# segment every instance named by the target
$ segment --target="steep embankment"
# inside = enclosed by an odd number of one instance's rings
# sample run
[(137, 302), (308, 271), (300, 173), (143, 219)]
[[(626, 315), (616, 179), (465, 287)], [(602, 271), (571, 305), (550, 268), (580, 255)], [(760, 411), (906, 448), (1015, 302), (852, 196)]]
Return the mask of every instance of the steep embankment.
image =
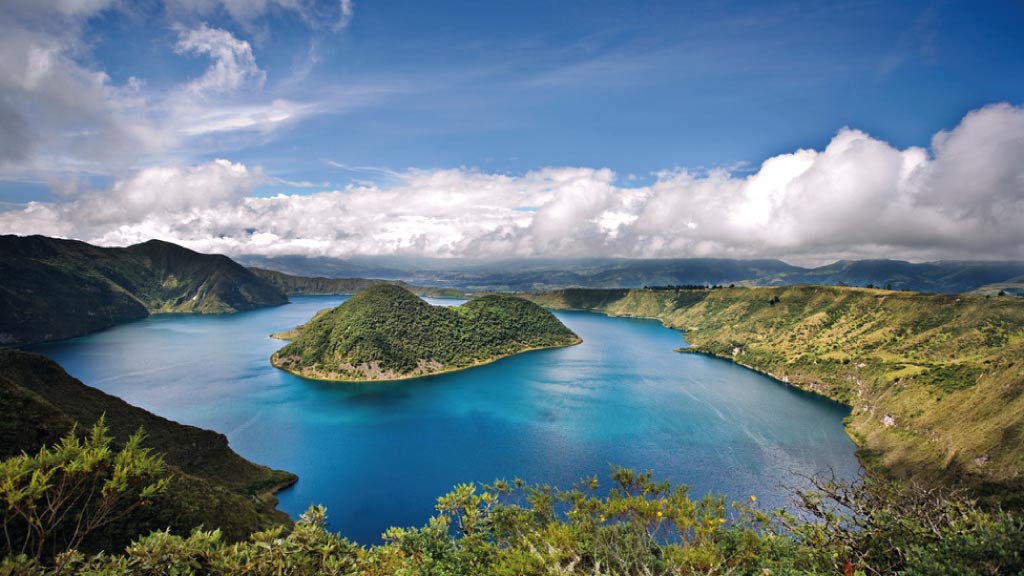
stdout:
[(166, 528), (185, 534), (198, 525), (221, 529), (229, 539), (243, 539), (253, 531), (290, 522), (287, 516), (274, 508), (276, 501), (270, 493), (295, 482), (295, 475), (251, 463), (231, 450), (225, 435), (167, 420), (86, 385), (69, 375), (56, 363), (42, 356), (0, 348), (0, 460), (24, 452), (34, 452), (57, 441), (77, 424), (84, 432), (101, 417), (105, 419), (116, 442), (122, 442), (141, 427), (146, 431), (145, 445), (163, 454), (175, 478), (169, 491), (153, 506), (145, 508), (99, 537), (94, 546), (117, 550), (138, 534)]
[(543, 306), (592, 310), (612, 314), (660, 318), (666, 325), (684, 331), (693, 351), (721, 356), (853, 406), (847, 429), (861, 446), (864, 460), (898, 474), (995, 483), (1001, 488), (1019, 488), (1024, 480), (1024, 301), (1016, 298), (925, 294), (866, 289), (813, 286), (742, 288), (707, 290), (632, 290), (615, 300), (609, 291), (567, 290), (529, 296)]
[(360, 278), (341, 278), (307, 277), (297, 276), (271, 270), (251, 267), (247, 269), (257, 276), (269, 282), (287, 295), (352, 295), (366, 288), (386, 284), (400, 286), (420, 296), (435, 298), (453, 298), (462, 299), (471, 296), (464, 291), (448, 288), (413, 286), (400, 281)]
[(286, 303), (287, 297), (275, 287), (224, 256), (200, 254), (176, 245), (155, 240), (125, 248), (102, 248), (82, 242), (41, 237), (0, 236), (0, 344), (25, 344), (78, 336), (157, 313), (172, 312), (203, 313), (226, 313)]
[(272, 356), (272, 361), (275, 366), (305, 377), (341, 381), (390, 380), (422, 376), (478, 365), (528, 350), (576, 344), (581, 340), (545, 309), (525, 300), (503, 295), (484, 296), (457, 307), (431, 306), (405, 289), (395, 285), (380, 285), (366, 289), (336, 308), (320, 312), (306, 324), (284, 336), (294, 340)]

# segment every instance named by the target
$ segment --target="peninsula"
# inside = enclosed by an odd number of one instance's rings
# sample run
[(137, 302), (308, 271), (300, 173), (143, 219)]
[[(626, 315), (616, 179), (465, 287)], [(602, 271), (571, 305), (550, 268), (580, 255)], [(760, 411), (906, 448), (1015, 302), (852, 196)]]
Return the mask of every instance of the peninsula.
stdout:
[(452, 371), (488, 363), (515, 354), (532, 350), (573, 345), (582, 342), (580, 338), (565, 326), (550, 312), (532, 302), (506, 295), (491, 295), (472, 300), (457, 307), (432, 306), (402, 287), (391, 285), (379, 285), (365, 289), (338, 307), (322, 311), (304, 325), (276, 337), (293, 340), (271, 357), (274, 366), (306, 378), (337, 381), (377, 381), (406, 379)]
[(557, 309), (589, 310), (615, 316), (651, 317), (684, 332), (691, 347), (679, 350), (721, 357), (852, 406), (846, 429), (860, 447), (860, 458), (870, 469), (880, 468), (892, 476), (970, 486), (979, 495), (994, 494), (1004, 503), (1024, 501), (1024, 451), (1022, 447), (1024, 424), (1024, 309), (1019, 298), (955, 294), (930, 294), (874, 289), (806, 285), (785, 287), (693, 289), (671, 287), (628, 290), (573, 289), (523, 295), (542, 306)]

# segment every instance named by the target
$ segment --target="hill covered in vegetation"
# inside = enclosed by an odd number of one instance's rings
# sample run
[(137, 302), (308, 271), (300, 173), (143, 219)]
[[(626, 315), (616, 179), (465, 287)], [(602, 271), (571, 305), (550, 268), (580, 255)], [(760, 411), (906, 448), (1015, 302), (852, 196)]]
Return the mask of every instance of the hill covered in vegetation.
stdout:
[(274, 366), (308, 378), (351, 381), (368, 380), (389, 380), (422, 376), (483, 364), (510, 355), (535, 349), (572, 345), (581, 342), (579, 338), (548, 311), (524, 299), (501, 295), (484, 296), (457, 307), (431, 306), (402, 287), (384, 284), (367, 288), (336, 308), (322, 311), (304, 325), (285, 336), (293, 341), (272, 356)]
[(617, 315), (659, 318), (668, 326), (682, 330), (693, 351), (722, 357), (853, 406), (846, 428), (861, 447), (862, 460), (895, 473), (969, 482), (996, 491), (1020, 494), (1024, 479), (1024, 302), (1020, 298), (925, 294), (882, 290), (815, 286), (797, 286), (776, 288), (656, 289), (622, 291), (568, 290), (526, 296), (547, 307), (591, 310)]
[(0, 235), (0, 344), (26, 344), (78, 336), (157, 313), (227, 313), (286, 303), (288, 298), (276, 287), (224, 256), (201, 254), (170, 243), (154, 240), (125, 248), (104, 248), (77, 241), (35, 236), (24, 237)]
[(0, 348), (0, 453), (0, 458), (9, 458), (22, 453), (35, 453), (45, 446), (54, 445), (75, 428), (82, 434), (103, 418), (116, 446), (122, 446), (142, 427), (146, 433), (143, 444), (163, 454), (173, 480), (156, 506), (141, 510), (85, 544), (91, 549), (122, 547), (138, 534), (165, 528), (185, 534), (198, 525), (219, 529), (231, 540), (246, 538), (253, 531), (290, 523), (288, 516), (275, 509), (276, 501), (270, 494), (297, 481), (295, 475), (249, 462), (230, 449), (227, 438), (219, 433), (170, 421), (86, 385), (69, 375), (57, 364), (44, 356)]

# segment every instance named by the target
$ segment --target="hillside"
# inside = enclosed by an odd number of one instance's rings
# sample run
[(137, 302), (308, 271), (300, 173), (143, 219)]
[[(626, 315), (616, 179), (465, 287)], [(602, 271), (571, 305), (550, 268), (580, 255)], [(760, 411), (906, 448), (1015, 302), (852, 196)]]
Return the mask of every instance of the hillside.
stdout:
[(543, 306), (592, 310), (617, 315), (654, 317), (684, 332), (692, 350), (727, 358), (802, 388), (807, 388), (854, 407), (846, 428), (861, 447), (862, 460), (898, 474), (993, 484), (992, 489), (1020, 489), (1024, 484), (1024, 303), (1018, 298), (921, 294), (880, 290), (814, 286), (702, 290), (631, 290), (616, 299), (606, 290), (569, 290), (526, 296)]
[(291, 522), (287, 516), (274, 508), (276, 502), (271, 493), (296, 481), (295, 475), (251, 463), (231, 450), (225, 435), (167, 420), (86, 385), (69, 375), (56, 363), (43, 356), (7, 349), (0, 349), (0, 460), (25, 452), (32, 453), (57, 441), (77, 423), (80, 430), (85, 431), (103, 416), (116, 442), (123, 442), (142, 426), (146, 434), (145, 444), (162, 453), (175, 478), (169, 491), (156, 506), (139, 510), (116, 530), (91, 543), (93, 548), (123, 547), (133, 535), (170, 527), (176, 533), (186, 534), (197, 525), (220, 528), (228, 539), (243, 539), (253, 531)]
[(990, 295), (990, 296), (1001, 295), (1008, 295), (1021, 297), (1024, 296), (1024, 275), (1004, 281), (984, 285), (972, 291), (973, 294)]
[(400, 281), (362, 278), (334, 278), (297, 276), (276, 271), (257, 268), (248, 268), (251, 273), (267, 281), (287, 295), (352, 295), (366, 288), (384, 284), (391, 284), (403, 287), (419, 296), (434, 298), (453, 298), (462, 299), (469, 296), (465, 291), (447, 288), (413, 286)]
[(431, 306), (402, 287), (384, 284), (365, 289), (338, 307), (320, 312), (306, 324), (288, 335), (293, 341), (272, 356), (274, 366), (308, 378), (348, 381), (401, 379), (439, 373), (485, 363), (528, 350), (576, 344), (581, 340), (546, 310), (526, 300), (504, 295), (485, 296), (456, 307)]
[(287, 297), (275, 287), (224, 256), (200, 254), (176, 245), (155, 240), (125, 248), (102, 248), (82, 242), (36, 236), (24, 237), (0, 235), (0, 344), (26, 344), (78, 336), (157, 313), (227, 313), (286, 303)]

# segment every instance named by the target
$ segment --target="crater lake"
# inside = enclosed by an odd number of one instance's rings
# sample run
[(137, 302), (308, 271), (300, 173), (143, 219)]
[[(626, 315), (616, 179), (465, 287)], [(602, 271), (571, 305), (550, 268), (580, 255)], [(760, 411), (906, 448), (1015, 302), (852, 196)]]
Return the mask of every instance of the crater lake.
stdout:
[(278, 494), (281, 508), (296, 518), (311, 504), (326, 504), (331, 528), (359, 543), (372, 544), (389, 526), (421, 526), (433, 514), (435, 500), (459, 483), (519, 479), (567, 488), (582, 478), (597, 475), (607, 487), (612, 465), (653, 471), (656, 479), (689, 485), (694, 498), (712, 492), (743, 502), (756, 494), (760, 508), (788, 507), (793, 498), (789, 488), (804, 486), (803, 475), (824, 474), (853, 479), (859, 472), (854, 445), (842, 429), (849, 408), (720, 359), (673, 352), (684, 344), (683, 335), (653, 320), (614, 318), (586, 312), (556, 312), (556, 316), (583, 339), (582, 345), (526, 353), (469, 370), (406, 381), (371, 383), (331, 383), (303, 379), (272, 367), (268, 357), (284, 344), (268, 335), (302, 324), (318, 310), (340, 304), (344, 297), (293, 297), (290, 305), (230, 315), (158, 315), (91, 335), (27, 348), (50, 356), (81, 381), (167, 418), (225, 433), (236, 451), (252, 461), (299, 474), (298, 484)]

